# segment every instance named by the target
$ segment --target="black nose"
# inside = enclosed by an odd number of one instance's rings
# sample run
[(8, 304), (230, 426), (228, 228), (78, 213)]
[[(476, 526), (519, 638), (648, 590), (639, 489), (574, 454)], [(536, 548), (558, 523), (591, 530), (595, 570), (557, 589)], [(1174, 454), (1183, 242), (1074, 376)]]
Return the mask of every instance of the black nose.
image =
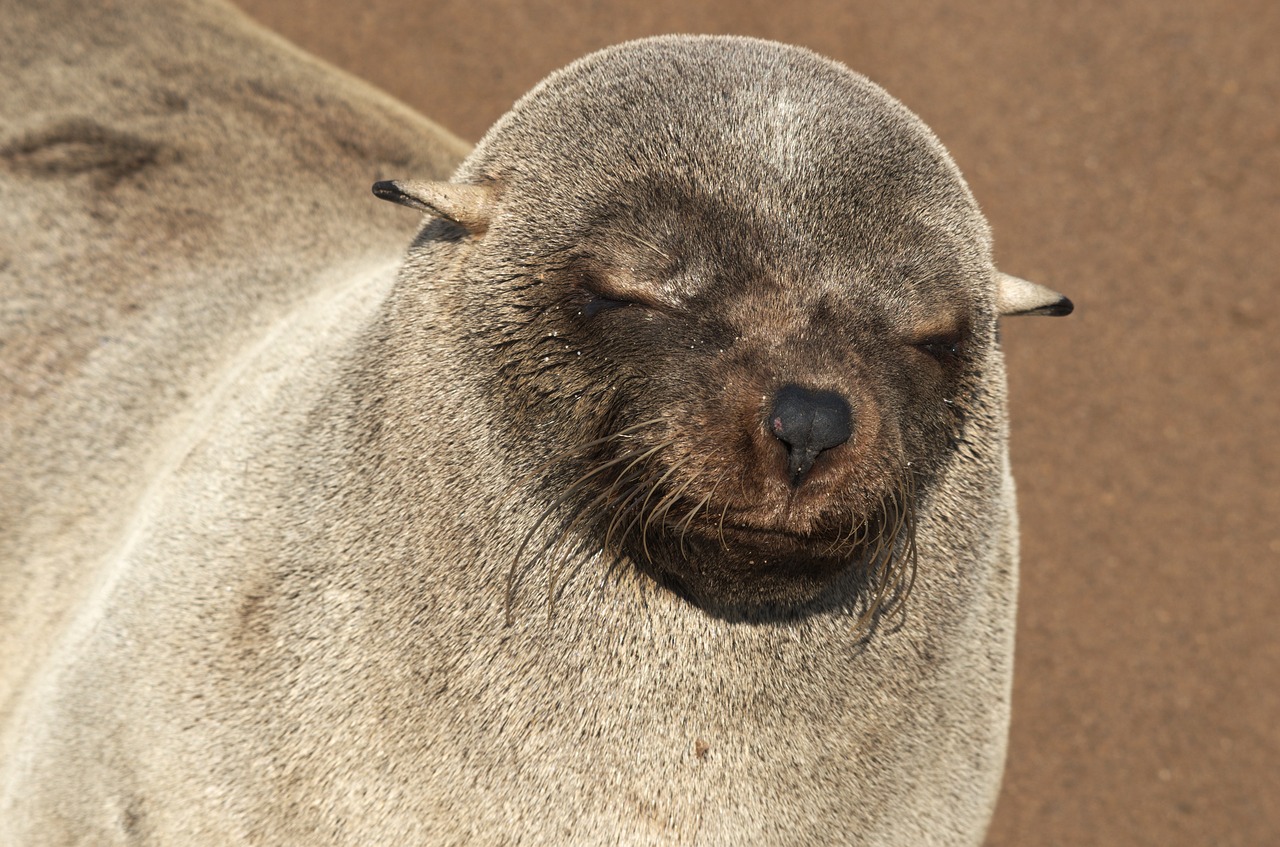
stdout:
[(794, 384), (788, 384), (779, 389), (775, 395), (770, 415), (769, 428), (773, 435), (788, 446), (788, 474), (793, 485), (798, 484), (811, 468), (819, 454), (848, 441), (852, 431), (852, 413), (849, 403), (839, 394), (833, 391), (808, 389)]

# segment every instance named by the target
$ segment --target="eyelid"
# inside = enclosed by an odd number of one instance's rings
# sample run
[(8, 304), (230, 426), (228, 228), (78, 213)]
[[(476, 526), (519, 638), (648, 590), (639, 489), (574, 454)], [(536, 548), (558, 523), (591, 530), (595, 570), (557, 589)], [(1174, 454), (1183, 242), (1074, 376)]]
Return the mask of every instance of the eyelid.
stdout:
[(652, 296), (650, 292), (644, 291), (623, 289), (608, 287), (609, 288), (593, 289), (594, 293), (601, 298), (637, 305), (647, 308), (656, 309), (662, 309), (667, 307), (666, 303)]
[(920, 321), (908, 334), (909, 343), (915, 345), (945, 341), (949, 343), (957, 343), (964, 340), (969, 335), (970, 323), (968, 315), (962, 310), (934, 312), (933, 318)]
[[(638, 305), (646, 308), (657, 309), (668, 308), (669, 304), (654, 296), (653, 292), (646, 287), (635, 283), (625, 271), (586, 266), (580, 266), (576, 271), (575, 284), (593, 296), (605, 300)], [(626, 282), (633, 282), (629, 286)]]

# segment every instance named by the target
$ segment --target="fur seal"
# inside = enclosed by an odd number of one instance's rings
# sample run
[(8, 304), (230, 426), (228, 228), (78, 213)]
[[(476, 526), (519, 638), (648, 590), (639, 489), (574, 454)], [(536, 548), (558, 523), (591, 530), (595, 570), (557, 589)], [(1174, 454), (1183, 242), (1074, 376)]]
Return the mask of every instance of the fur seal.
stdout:
[[(284, 46), (220, 6), (137, 0), (118, 19), (21, 5), (3, 60), (21, 130), (0, 139), (8, 230), (33, 247), (1, 263), (9, 312), (2, 351), (15, 399), (4, 415), (18, 448), (4, 458), (4, 665), (0, 843), (525, 844), (980, 844), (995, 799), (1007, 730), (1017, 558), (998, 316), (1067, 313), (1066, 298), (994, 270), (987, 226), (950, 157), (919, 119), (865, 78), (804, 50), (745, 38), (669, 37), (629, 43), (584, 58), (535, 87), (466, 155), (448, 134)], [(428, 214), (402, 261), (403, 229), (334, 187), (353, 174), (396, 167), (416, 178), (377, 182), (375, 194)], [(46, 66), (87, 32), (94, 44), (74, 81)], [(139, 75), (85, 126), (124, 64)], [(36, 340), (55, 330), (67, 336), (43, 358)], [(67, 210), (69, 187), (87, 208)]]

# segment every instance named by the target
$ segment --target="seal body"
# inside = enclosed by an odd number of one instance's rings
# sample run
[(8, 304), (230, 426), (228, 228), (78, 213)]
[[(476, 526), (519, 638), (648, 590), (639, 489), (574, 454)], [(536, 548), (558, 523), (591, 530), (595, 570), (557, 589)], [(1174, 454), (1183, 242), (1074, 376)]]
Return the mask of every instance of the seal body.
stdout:
[[(132, 3), (121, 20), (20, 6), (8, 51), (20, 114), (0, 144), (7, 206), (5, 369), (20, 376), (3, 417), (17, 448), (4, 457), (4, 668), (0, 843), (527, 844), (980, 844), (998, 789), (1007, 732), (1017, 557), (997, 315), (1052, 307), (993, 269), (986, 225), (950, 158), (917, 118), (866, 79), (801, 49), (737, 38), (661, 38), (610, 48), (553, 75), (514, 107), (469, 155), (443, 131), (283, 46), (218, 6)], [(437, 183), (384, 184), (381, 194), (432, 213), (411, 243), (402, 226), (339, 190), (347, 176), (396, 168)], [(73, 77), (53, 71), (81, 38), (94, 44)], [(123, 78), (123, 92), (106, 113), (87, 110)], [(68, 209), (69, 186), (88, 201)]]

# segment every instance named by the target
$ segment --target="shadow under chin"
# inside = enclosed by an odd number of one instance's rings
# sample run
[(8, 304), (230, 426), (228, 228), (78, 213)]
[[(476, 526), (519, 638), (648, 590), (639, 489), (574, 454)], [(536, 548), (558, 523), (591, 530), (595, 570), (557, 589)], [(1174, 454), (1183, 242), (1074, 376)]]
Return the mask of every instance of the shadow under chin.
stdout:
[(792, 621), (818, 615), (844, 615), (869, 634), (884, 620), (902, 611), (914, 580), (916, 555), (913, 528), (904, 517), (870, 538), (834, 551), (831, 544), (817, 540), (808, 545), (784, 545), (794, 549), (768, 550), (716, 538), (686, 538), (675, 544), (668, 539), (648, 539), (645, 551), (626, 551), (632, 562), (658, 584), (708, 614), (727, 621), (761, 624)]

